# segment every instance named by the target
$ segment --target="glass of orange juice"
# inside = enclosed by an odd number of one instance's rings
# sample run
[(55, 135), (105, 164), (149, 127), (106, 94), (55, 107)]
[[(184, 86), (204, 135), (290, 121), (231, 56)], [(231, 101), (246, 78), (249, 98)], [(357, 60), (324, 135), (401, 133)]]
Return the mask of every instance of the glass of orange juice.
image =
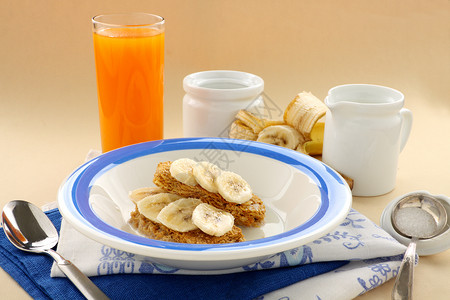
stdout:
[(127, 145), (163, 138), (163, 80), (164, 58), (164, 33), (165, 19), (159, 16), (145, 13), (133, 13), (129, 14), (119, 14), (99, 15), (92, 18), (94, 47), (97, 78), (99, 113), (101, 136), (102, 151), (106, 152)]

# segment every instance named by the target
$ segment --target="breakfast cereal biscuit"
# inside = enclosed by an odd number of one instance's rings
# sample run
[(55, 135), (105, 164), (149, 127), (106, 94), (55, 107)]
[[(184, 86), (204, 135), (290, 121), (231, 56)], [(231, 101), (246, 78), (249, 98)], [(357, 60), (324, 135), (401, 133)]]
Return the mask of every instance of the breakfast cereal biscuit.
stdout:
[(213, 236), (205, 233), (199, 229), (192, 230), (187, 232), (181, 232), (173, 230), (160, 223), (153, 222), (140, 213), (136, 206), (136, 210), (131, 213), (131, 217), (128, 223), (135, 228), (141, 233), (147, 236), (147, 237), (159, 240), (171, 242), (198, 244), (216, 244), (242, 242), (246, 240), (240, 228), (234, 225), (230, 231), (221, 236)]
[(191, 198), (196, 198), (217, 208), (229, 212), (235, 217), (235, 224), (252, 227), (258, 227), (262, 225), (264, 221), (266, 209), (261, 199), (257, 196), (253, 194), (251, 199), (244, 203), (239, 204), (226, 201), (219, 193), (213, 193), (206, 190), (199, 185), (192, 186), (184, 184), (172, 177), (170, 170), (171, 161), (168, 161), (159, 163), (155, 172), (153, 181), (155, 185), (170, 193), (174, 193), (182, 197)]

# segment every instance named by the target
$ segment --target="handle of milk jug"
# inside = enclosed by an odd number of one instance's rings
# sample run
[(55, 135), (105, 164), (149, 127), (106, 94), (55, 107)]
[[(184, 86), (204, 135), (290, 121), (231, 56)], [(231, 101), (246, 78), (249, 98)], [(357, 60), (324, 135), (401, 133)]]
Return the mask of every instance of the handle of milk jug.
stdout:
[(400, 113), (402, 120), (401, 136), (400, 147), (400, 151), (402, 151), (409, 137), (411, 131), (413, 118), (412, 113), (409, 109), (403, 108), (400, 111)]

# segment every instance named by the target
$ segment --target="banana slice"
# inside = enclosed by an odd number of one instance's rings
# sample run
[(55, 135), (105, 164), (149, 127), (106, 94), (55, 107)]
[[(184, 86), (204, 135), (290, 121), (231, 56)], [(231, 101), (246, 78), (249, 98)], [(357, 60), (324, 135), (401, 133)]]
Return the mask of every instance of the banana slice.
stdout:
[(260, 132), (265, 128), (269, 126), (286, 124), (284, 123), (286, 122), (279, 120), (275, 120), (260, 118), (248, 111), (244, 110), (241, 110), (237, 113), (236, 118), (242, 122), (248, 127), (252, 129), (254, 133), (258, 134)]
[(157, 220), (167, 227), (176, 231), (185, 232), (197, 229), (197, 226), (193, 223), (192, 218), (193, 212), (197, 205), (201, 204), (203, 202), (201, 200), (194, 198), (181, 198), (169, 204), (163, 208), (157, 216)]
[(230, 138), (248, 140), (256, 140), (258, 136), (258, 134), (256, 133), (249, 127), (243, 122), (240, 120), (235, 120), (231, 125), (229, 135)]
[(234, 218), (230, 213), (216, 208), (206, 203), (202, 203), (197, 206), (194, 210), (192, 216), (193, 223), (201, 230), (206, 233), (213, 236), (222, 236), (233, 228), (234, 224)]
[(303, 139), (302, 135), (296, 130), (292, 126), (286, 125), (275, 125), (273, 126), (269, 126), (259, 133), (257, 141), (276, 145), (284, 147), (291, 149), (295, 149)]
[(159, 223), (157, 217), (161, 210), (168, 205), (173, 202), (181, 198), (182, 197), (175, 194), (167, 193), (158, 193), (160, 194), (151, 195), (144, 198), (137, 203), (138, 211), (146, 217), (152, 221)]
[(250, 185), (239, 175), (235, 173), (228, 171), (223, 171), (216, 179), (217, 188), (219, 193), (226, 201), (241, 204), (251, 199), (252, 197), (252, 191)]
[(193, 168), (193, 173), (196, 180), (201, 187), (208, 191), (213, 193), (217, 193), (218, 189), (215, 181), (222, 171), (219, 167), (209, 162), (204, 161), (196, 164)]
[(285, 111), (283, 117), (285, 122), (293, 127), (302, 134), (306, 141), (311, 140), (311, 136), (310, 135), (313, 128), (317, 121), (325, 115), (327, 108), (325, 104), (312, 94), (307, 92), (302, 92), (297, 95), (294, 100), (291, 101)]
[(139, 188), (132, 191), (129, 194), (130, 199), (135, 203), (137, 203), (141, 200), (148, 196), (154, 195), (165, 192), (164, 190), (158, 187), (145, 187), (143, 188)]
[(186, 158), (182, 158), (176, 160), (171, 163), (170, 169), (170, 173), (174, 178), (183, 183), (190, 186), (196, 186), (197, 182), (193, 174), (193, 167), (198, 163), (194, 161), (194, 160)]

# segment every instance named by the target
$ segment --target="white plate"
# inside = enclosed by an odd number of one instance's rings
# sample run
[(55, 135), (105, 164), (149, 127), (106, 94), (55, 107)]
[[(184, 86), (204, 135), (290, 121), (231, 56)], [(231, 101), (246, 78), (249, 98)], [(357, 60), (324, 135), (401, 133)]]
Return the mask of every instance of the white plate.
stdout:
[[(156, 141), (129, 146), (106, 153), (88, 162), (73, 172), (59, 189), (58, 204), (63, 217), (78, 230), (90, 238), (115, 248), (133, 253), (147, 256), (155, 262), (178, 268), (202, 270), (217, 270), (237, 267), (256, 262), (271, 255), (297, 247), (312, 241), (329, 232), (345, 218), (351, 207), (352, 197), (350, 189), (343, 178), (329, 167), (317, 160), (297, 152), (276, 146), (255, 142), (216, 138), (195, 138)], [(153, 175), (159, 162), (167, 161), (185, 157), (200, 161), (206, 160), (216, 164), (221, 168), (236, 172), (249, 182), (255, 194), (262, 199), (266, 207), (265, 225), (259, 228), (242, 228), (247, 241), (239, 243), (200, 245), (165, 242), (146, 238), (135, 232), (127, 223), (131, 211), (136, 208), (128, 197), (130, 191), (140, 187), (153, 186)]]

